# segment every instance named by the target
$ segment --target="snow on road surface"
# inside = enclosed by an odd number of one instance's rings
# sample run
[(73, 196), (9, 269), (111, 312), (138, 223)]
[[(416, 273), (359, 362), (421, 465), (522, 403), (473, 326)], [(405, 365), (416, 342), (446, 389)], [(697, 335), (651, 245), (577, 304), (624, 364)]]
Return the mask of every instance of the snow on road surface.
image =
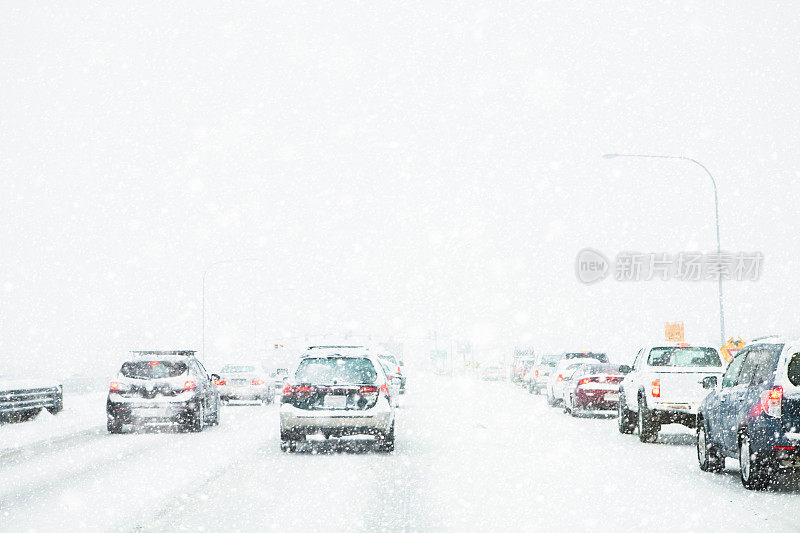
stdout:
[(741, 486), (734, 460), (722, 475), (703, 473), (697, 467), (691, 431), (669, 425), (656, 444), (641, 444), (635, 436), (619, 435), (613, 419), (576, 419), (546, 406), (543, 397), (533, 396), (507, 383), (486, 383), (470, 379), (421, 375), (409, 383), (409, 391), (397, 416), (397, 451), (388, 455), (377, 452), (366, 442), (323, 442), (304, 445), (296, 455), (279, 452), (277, 406), (225, 406), (221, 425), (199, 434), (157, 433), (116, 435), (92, 434), (54, 444), (34, 443), (23, 451), (0, 452), (0, 529), (7, 531), (44, 530), (109, 530), (152, 531), (175, 530), (284, 530), (287, 526), (315, 530), (348, 529), (425, 530), (525, 530), (652, 531), (799, 531), (800, 490), (796, 487), (765, 492), (749, 492)]

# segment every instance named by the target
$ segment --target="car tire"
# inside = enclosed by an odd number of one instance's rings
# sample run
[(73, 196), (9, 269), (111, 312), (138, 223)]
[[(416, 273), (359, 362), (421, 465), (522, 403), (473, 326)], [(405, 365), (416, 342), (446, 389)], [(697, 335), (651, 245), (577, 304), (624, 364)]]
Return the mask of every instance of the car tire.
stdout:
[(705, 423), (702, 418), (698, 418), (696, 434), (696, 442), (697, 456), (700, 469), (705, 472), (720, 473), (724, 469), (725, 459), (713, 444), (707, 432)]
[(214, 411), (214, 414), (209, 424), (211, 426), (218, 426), (220, 423), (220, 402), (217, 402), (216, 407)]
[(296, 452), (297, 448), (297, 441), (291, 438), (291, 436), (287, 433), (282, 431), (280, 438), (281, 439), (280, 446), (281, 451), (287, 453), (291, 452), (292, 453)]
[(188, 423), (187, 428), (189, 432), (197, 433), (202, 432), (204, 426), (204, 422), (205, 412), (202, 403), (198, 403), (198, 407), (194, 414), (190, 415)]
[(556, 405), (555, 397), (552, 395), (550, 390), (548, 390), (547, 393), (547, 404), (552, 407), (555, 407)]
[(111, 416), (107, 418), (107, 429), (108, 433), (113, 434), (122, 434), (122, 424), (117, 416)]
[(618, 429), (621, 434), (632, 434), (635, 430), (637, 426), (637, 415), (626, 407), (625, 399), (623, 394), (621, 394), (618, 403), (617, 415)]
[(570, 405), (569, 414), (573, 417), (578, 417), (579, 415), (578, 411), (575, 406), (574, 399), (572, 395), (570, 395)]
[(750, 490), (764, 490), (769, 485), (769, 466), (764, 458), (757, 453), (753, 453), (748, 435), (745, 433), (739, 438), (739, 452), (740, 478), (744, 487)]
[(658, 424), (654, 421), (653, 416), (647, 408), (645, 402), (640, 398), (639, 403), (639, 407), (637, 419), (637, 424), (639, 431), (639, 440), (644, 443), (651, 443), (656, 442), (660, 428)]
[(385, 433), (379, 437), (379, 450), (386, 453), (389, 453), (393, 451), (395, 447), (395, 426), (394, 422), (393, 422), (389, 431)]

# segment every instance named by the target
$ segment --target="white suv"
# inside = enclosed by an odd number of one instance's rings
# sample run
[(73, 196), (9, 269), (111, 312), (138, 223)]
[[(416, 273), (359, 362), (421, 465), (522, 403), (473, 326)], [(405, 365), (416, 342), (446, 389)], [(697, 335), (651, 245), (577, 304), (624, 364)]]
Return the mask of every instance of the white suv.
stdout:
[(382, 451), (389, 452), (394, 449), (395, 435), (395, 408), (385, 371), (376, 356), (369, 354), (364, 348), (348, 348), (312, 349), (303, 355), (296, 367), (290, 374), (282, 392), (280, 412), (281, 450), (286, 451), (295, 451), (299, 441), (303, 441), (307, 435), (316, 434), (329, 438), (350, 435), (373, 435)]

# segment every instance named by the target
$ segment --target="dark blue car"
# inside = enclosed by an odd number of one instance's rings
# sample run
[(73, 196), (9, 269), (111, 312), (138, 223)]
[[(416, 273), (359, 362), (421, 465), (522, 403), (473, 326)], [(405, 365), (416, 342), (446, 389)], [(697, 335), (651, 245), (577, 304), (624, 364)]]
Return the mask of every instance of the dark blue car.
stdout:
[(749, 489), (764, 489), (780, 470), (800, 471), (800, 343), (787, 343), (771, 337), (749, 345), (735, 355), (718, 385), (715, 377), (705, 378), (703, 386), (712, 390), (702, 403), (697, 416), (697, 454), (700, 467), (703, 471), (718, 472), (723, 470), (726, 456), (739, 459), (742, 484)]

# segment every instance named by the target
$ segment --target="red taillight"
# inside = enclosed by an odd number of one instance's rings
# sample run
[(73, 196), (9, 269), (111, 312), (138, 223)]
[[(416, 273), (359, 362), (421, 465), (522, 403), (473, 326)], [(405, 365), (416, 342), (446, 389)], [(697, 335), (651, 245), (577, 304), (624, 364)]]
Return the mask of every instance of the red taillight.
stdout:
[(311, 392), (311, 386), (292, 386), (287, 383), (284, 387), (282, 391), (282, 397), (290, 397), (299, 394), (307, 394)]
[(226, 385), (226, 380), (222, 379), (219, 379), (215, 380), (215, 385), (219, 386), (223, 386)]
[(397, 374), (400, 375), (402, 373), (401, 368), (399, 365), (397, 368)]
[(588, 378), (584, 378), (580, 380), (578, 384), (580, 385), (584, 385), (590, 383), (591, 380)]
[(773, 446), (773, 450), (794, 450), (798, 448), (795, 446)]
[(110, 381), (109, 392), (119, 392), (120, 388), (119, 382), (113, 381), (111, 383)]
[(184, 385), (183, 390), (186, 391), (194, 390), (196, 387), (196, 382), (193, 380), (187, 380)]
[(264, 380), (259, 378), (255, 379), (254, 378), (251, 382), (251, 385), (256, 386), (260, 386), (264, 384)]
[(781, 418), (782, 414), (783, 387), (779, 386), (776, 386), (771, 389), (762, 393), (761, 398), (761, 402), (752, 409), (750, 415), (753, 416), (757, 416), (763, 413), (774, 418)]
[(361, 386), (359, 390), (359, 394), (361, 395), (370, 394), (374, 394), (378, 392), (378, 387), (374, 386)]
[(539, 376), (539, 372), (538, 370), (539, 369), (535, 370), (535, 377), (538, 377)]
[(651, 393), (652, 397), (657, 398), (659, 398), (661, 393), (660, 382), (659, 378), (655, 380), (653, 380), (652, 385)]
[(380, 392), (388, 399), (390, 394), (389, 392), (389, 388), (387, 383), (383, 383), (380, 387)]
[(151, 366), (156, 366), (160, 364), (160, 362), (158, 361), (150, 361), (148, 364)]
[(558, 382), (564, 381), (563, 380), (563, 375), (561, 374), (559, 374), (556, 380)]

